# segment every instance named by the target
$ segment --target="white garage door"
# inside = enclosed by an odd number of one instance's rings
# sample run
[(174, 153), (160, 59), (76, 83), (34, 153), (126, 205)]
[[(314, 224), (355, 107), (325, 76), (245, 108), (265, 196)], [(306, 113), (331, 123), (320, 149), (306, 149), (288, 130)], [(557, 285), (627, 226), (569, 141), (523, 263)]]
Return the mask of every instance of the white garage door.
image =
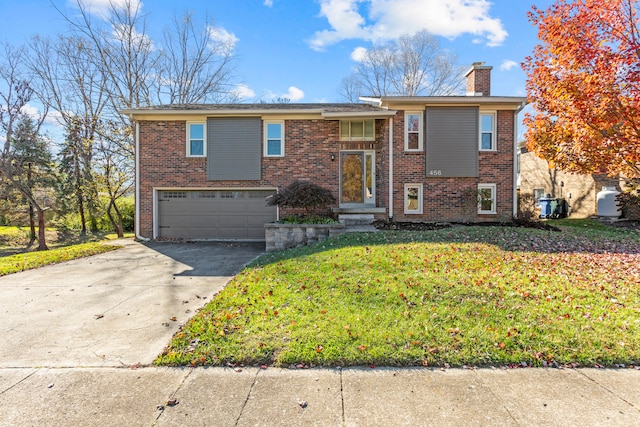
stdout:
[(217, 190), (181, 191), (158, 191), (158, 230), (160, 238), (206, 239), (253, 240), (264, 240), (264, 224), (277, 220), (276, 207), (266, 205), (266, 198), (275, 191), (253, 190), (232, 191), (226, 190)]

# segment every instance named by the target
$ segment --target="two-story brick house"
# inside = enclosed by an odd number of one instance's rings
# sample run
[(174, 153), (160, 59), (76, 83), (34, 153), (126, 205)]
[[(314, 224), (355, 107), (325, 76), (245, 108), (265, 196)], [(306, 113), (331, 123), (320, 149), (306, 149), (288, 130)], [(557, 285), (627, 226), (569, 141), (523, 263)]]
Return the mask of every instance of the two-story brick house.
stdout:
[(490, 67), (475, 63), (467, 74), (467, 96), (366, 98), (362, 104), (251, 104), (173, 105), (124, 110), (135, 123), (136, 159), (136, 235), (146, 239), (168, 238), (264, 240), (263, 224), (288, 213), (266, 205), (265, 197), (297, 180), (308, 180), (332, 191), (339, 203), (332, 209), (343, 218), (353, 215), (400, 221), (483, 221), (510, 220), (516, 214), (516, 139), (517, 115), (526, 102), (526, 98), (490, 96)]

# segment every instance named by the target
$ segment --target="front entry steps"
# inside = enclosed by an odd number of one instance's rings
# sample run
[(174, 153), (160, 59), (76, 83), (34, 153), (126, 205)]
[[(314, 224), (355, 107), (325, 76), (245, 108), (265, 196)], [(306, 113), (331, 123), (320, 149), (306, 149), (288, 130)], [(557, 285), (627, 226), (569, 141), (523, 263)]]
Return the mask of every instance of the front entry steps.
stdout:
[(376, 232), (378, 231), (372, 224), (374, 220), (374, 214), (338, 214), (338, 221), (346, 226), (344, 232)]

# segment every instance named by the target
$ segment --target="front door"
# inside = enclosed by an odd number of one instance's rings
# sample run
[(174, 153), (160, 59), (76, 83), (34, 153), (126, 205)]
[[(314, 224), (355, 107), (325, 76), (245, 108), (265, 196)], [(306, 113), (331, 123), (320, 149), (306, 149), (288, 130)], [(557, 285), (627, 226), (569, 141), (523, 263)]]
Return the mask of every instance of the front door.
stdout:
[(374, 151), (346, 151), (340, 153), (341, 181), (340, 202), (341, 206), (346, 205), (375, 205), (375, 181), (374, 183), (375, 172)]

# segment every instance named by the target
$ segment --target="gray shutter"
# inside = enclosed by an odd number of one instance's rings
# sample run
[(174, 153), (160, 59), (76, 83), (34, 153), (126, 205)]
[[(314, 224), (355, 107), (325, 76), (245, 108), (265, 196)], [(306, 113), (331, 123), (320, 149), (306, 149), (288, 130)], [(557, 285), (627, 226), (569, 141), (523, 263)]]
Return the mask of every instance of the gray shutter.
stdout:
[(207, 168), (209, 180), (259, 180), (261, 176), (261, 121), (259, 117), (250, 117), (248, 118), (209, 118), (207, 122)]
[(479, 111), (477, 107), (428, 107), (426, 115), (426, 177), (478, 177)]

